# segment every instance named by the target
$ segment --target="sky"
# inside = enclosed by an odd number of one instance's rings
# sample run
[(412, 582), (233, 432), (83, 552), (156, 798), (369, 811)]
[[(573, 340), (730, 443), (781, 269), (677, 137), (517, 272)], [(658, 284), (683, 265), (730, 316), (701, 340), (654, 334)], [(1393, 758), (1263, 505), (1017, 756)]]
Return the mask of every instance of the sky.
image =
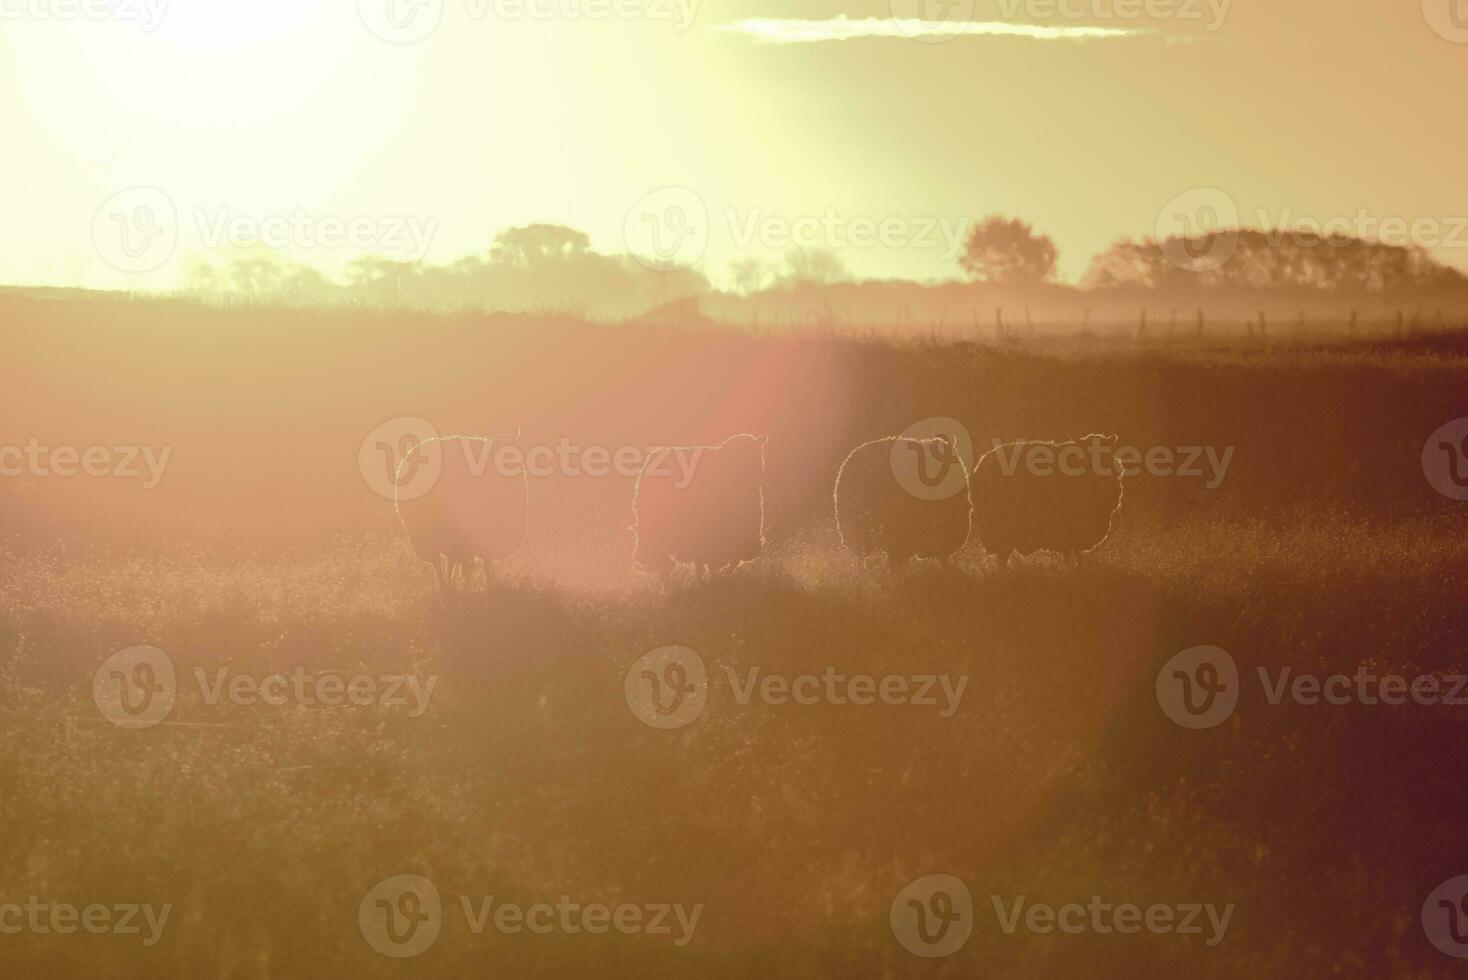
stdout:
[(856, 276), (943, 279), (960, 275), (956, 259), (968, 224), (994, 212), (1021, 217), (1055, 239), (1067, 280), (1114, 239), (1226, 222), (1254, 226), (1330, 219), (1370, 233), (1388, 218), (1416, 224), (1412, 235), (1450, 264), (1468, 268), (1468, 136), (1459, 105), (1468, 83), (1468, 0), (878, 0), (0, 0), (0, 282), (144, 289), (169, 288), (197, 261), (267, 244), (327, 270), (363, 253), (443, 263), (486, 251), (498, 230), (534, 222), (562, 223), (586, 231), (595, 249), (699, 268), (720, 283), (737, 260), (779, 261), (790, 245), (833, 248)]

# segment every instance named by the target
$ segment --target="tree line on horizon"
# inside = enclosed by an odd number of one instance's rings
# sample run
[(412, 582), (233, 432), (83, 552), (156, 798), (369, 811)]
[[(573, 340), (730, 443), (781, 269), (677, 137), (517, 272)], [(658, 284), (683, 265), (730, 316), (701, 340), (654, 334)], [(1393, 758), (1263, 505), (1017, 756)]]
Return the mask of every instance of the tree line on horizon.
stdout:
[(1314, 238), (1254, 229), (1227, 229), (1162, 239), (1121, 239), (1093, 258), (1077, 284), (1058, 282), (1056, 244), (1022, 220), (992, 214), (972, 227), (957, 265), (962, 278), (936, 283), (854, 278), (830, 249), (794, 248), (778, 264), (748, 257), (731, 264), (729, 285), (718, 287), (699, 269), (660, 268), (629, 255), (597, 253), (586, 234), (563, 225), (534, 224), (501, 231), (487, 252), (442, 265), (372, 256), (349, 263), (339, 280), (266, 249), (240, 253), (215, 261), (196, 259), (182, 292), (205, 301), (313, 307), (570, 313), (593, 318), (628, 318), (658, 311), (738, 323), (954, 323), (989, 324), (1002, 331), (1037, 322), (1097, 325), (1151, 321), (1162, 329), (1175, 329), (1179, 319), (1201, 332), (1209, 321), (1267, 325), (1271, 319), (1389, 320), (1438, 321), (1468, 312), (1468, 276), (1437, 261), (1421, 246), (1400, 246), (1339, 235)]

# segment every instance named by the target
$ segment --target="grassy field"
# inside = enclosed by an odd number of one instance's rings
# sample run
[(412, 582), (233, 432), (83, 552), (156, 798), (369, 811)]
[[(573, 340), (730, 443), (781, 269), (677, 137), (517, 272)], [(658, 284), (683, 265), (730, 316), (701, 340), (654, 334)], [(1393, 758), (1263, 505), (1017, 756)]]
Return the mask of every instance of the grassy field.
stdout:
[[(778, 337), (544, 320), (218, 311), (161, 302), (8, 300), (0, 373), (0, 441), (172, 446), (170, 469), (155, 489), (84, 478), (0, 480), (0, 901), (172, 905), (164, 937), (0, 934), (5, 976), (182, 977), (602, 976), (611, 977), (1443, 977), (1458, 967), (1423, 936), (1422, 901), (1443, 881), (1468, 872), (1463, 706), (1270, 703), (1254, 671), (1451, 675), (1465, 670), (1468, 514), (1428, 486), (1418, 457), (1430, 432), (1468, 410), (1468, 344), (1452, 335), (1335, 346), (1043, 341), (1013, 349), (829, 336)], [(375, 424), (400, 413), (431, 418), (441, 431), (500, 432), (602, 445), (700, 444), (740, 431), (769, 433), (767, 554), (730, 575), (663, 586), (629, 567), (628, 480), (549, 479), (533, 487), (531, 546), (477, 587), (446, 602), (357, 468), (358, 445)], [(953, 568), (865, 566), (839, 549), (830, 512), (830, 476), (848, 448), (938, 414), (963, 420), (976, 441), (1116, 432), (1129, 445), (1234, 447), (1226, 481), (1138, 476), (1113, 536), (1076, 570), (1045, 555), (1000, 572), (972, 543)], [(255, 676), (296, 671), (436, 676), (428, 707), (206, 704), (192, 676), (222, 668)], [(694, 936), (473, 933), (459, 903), (495, 901), (702, 905)], [(1094, 895), (1110, 902), (1234, 905), (1226, 935), (1005, 932), (991, 902), (1086, 903)], [(945, 675), (968, 678), (959, 706), (740, 703), (727, 676), (755, 668), (787, 674)], [(92, 675), (110, 654), (140, 643), (165, 650), (182, 678), (169, 723), (134, 731), (108, 723), (92, 700)], [(1201, 644), (1226, 648), (1246, 678), (1237, 711), (1216, 729), (1186, 730), (1160, 710), (1154, 681), (1173, 654)], [(624, 696), (624, 675), (646, 652), (672, 643), (696, 650), (710, 673), (708, 703), (693, 725), (663, 732), (638, 722)], [(909, 881), (940, 872), (963, 880), (976, 903), (972, 938), (950, 958), (920, 959), (894, 939), (888, 908)], [(426, 953), (401, 961), (375, 952), (358, 923), (359, 903), (378, 882), (401, 873), (430, 878), (443, 901), (442, 933)]]

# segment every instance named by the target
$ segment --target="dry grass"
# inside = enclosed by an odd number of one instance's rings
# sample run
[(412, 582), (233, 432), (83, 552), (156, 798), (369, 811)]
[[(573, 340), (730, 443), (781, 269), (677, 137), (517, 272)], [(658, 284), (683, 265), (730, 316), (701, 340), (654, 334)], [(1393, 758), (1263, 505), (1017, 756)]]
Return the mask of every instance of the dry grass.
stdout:
[[(403, 348), (340, 347), (351, 318), (250, 322), (240, 313), (128, 305), (107, 326), (156, 341), (149, 361), (64, 303), (60, 323), (29, 319), (5, 365), (6, 440), (134, 433), (179, 447), (178, 469), (152, 498), (56, 485), (6, 487), (9, 544), (0, 581), (0, 900), (173, 903), (166, 939), (154, 950), (122, 937), (0, 935), (4, 976), (353, 977), (399, 976), (804, 977), (1441, 977), (1450, 963), (1422, 938), (1417, 911), (1436, 884), (1467, 869), (1462, 708), (1271, 706), (1252, 684), (1230, 724), (1188, 732), (1163, 717), (1152, 688), (1159, 666), (1183, 647), (1224, 646), (1248, 677), (1258, 666), (1329, 672), (1458, 672), (1468, 624), (1463, 512), (1425, 490), (1415, 454), (1459, 402), (1465, 375), (1457, 349), (1404, 352), (1384, 366), (1358, 353), (1041, 352), (695, 336), (562, 325), (417, 323), (414, 342), (439, 352), (465, 348), (441, 376), (404, 369)], [(382, 417), (411, 410), (506, 423), (504, 403), (522, 394), (542, 433), (577, 432), (585, 442), (706, 443), (708, 430), (771, 431), (771, 550), (730, 577), (663, 588), (627, 568), (627, 486), (537, 487), (531, 549), (482, 588), (447, 605), (352, 467), (358, 441)], [(829, 512), (830, 475), (849, 446), (933, 413), (965, 418), (978, 439), (1115, 428), (1135, 443), (1237, 445), (1237, 468), (1217, 494), (1155, 482), (1129, 487), (1121, 529), (1078, 571), (1042, 557), (1001, 575), (971, 548), (952, 571), (921, 564), (892, 573), (839, 552)], [(457, 896), (703, 904), (695, 942), (682, 950), (657, 937), (470, 935)], [(1207, 949), (1197, 937), (1001, 934), (988, 896), (1083, 903), (1096, 893), (1112, 901), (1237, 903), (1225, 942)], [(289, 670), (438, 674), (430, 709), (203, 704), (191, 676), (224, 666), (256, 675)], [(723, 670), (967, 675), (969, 684), (952, 718), (926, 707), (737, 704)], [(91, 672), (113, 651), (144, 642), (168, 651), (185, 681), (169, 725), (128, 732), (101, 721), (90, 695)], [(950, 960), (920, 961), (892, 941), (887, 906), (908, 880), (939, 871), (965, 879), (980, 906), (974, 939)], [(403, 963), (373, 953), (357, 929), (357, 903), (376, 881), (405, 871), (428, 875), (445, 899), (447, 925), (430, 952)], [(675, 733), (642, 726), (623, 701), (623, 673), (644, 652), (671, 643), (698, 650), (715, 681), (703, 716)], [(551, 371), (570, 334), (602, 368)], [(404, 325), (370, 317), (360, 327), (380, 340)], [(707, 407), (745, 397), (749, 419)]]

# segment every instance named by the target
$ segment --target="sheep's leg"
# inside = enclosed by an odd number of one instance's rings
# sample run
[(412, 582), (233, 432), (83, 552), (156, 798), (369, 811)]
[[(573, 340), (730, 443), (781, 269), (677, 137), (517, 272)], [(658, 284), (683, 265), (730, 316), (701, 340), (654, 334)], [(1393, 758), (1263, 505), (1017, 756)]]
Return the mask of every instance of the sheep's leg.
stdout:
[(648, 555), (643, 561), (644, 565), (654, 573), (661, 582), (666, 583), (670, 580), (675, 569), (676, 565), (670, 556), (664, 555)]
[(447, 559), (443, 556), (439, 556), (434, 559), (433, 565), (440, 592), (443, 597), (447, 598), (449, 594), (449, 585), (447, 580), (446, 571)]

